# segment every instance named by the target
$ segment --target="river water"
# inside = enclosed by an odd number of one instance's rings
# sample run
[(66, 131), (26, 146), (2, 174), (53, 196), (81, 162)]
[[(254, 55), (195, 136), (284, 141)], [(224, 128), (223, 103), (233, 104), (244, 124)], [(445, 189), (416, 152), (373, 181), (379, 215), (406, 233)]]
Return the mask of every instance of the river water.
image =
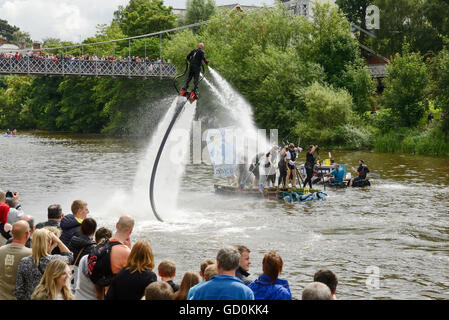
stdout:
[(149, 201), (145, 199), (136, 204), (132, 196), (134, 183), (140, 162), (146, 154), (148, 141), (106, 138), (98, 135), (69, 135), (30, 131), (13, 138), (0, 137), (0, 188), (19, 192), (25, 212), (34, 216), (37, 223), (46, 220), (46, 208), (53, 203), (61, 204), (65, 213), (70, 213), (71, 202), (78, 198), (88, 202), (91, 217), (97, 220), (98, 225), (113, 229), (118, 217), (125, 213), (136, 217), (136, 226), (132, 236), (133, 242), (142, 239), (150, 240), (157, 264), (164, 259), (171, 259), (177, 263), (176, 282), (180, 282), (185, 270), (198, 271), (201, 260), (209, 257), (214, 258), (219, 248), (227, 244), (243, 244), (252, 250), (250, 272), (254, 278), (262, 272), (261, 261), (267, 250), (277, 250), (285, 261), (281, 278), (288, 279), (294, 299), (300, 299), (304, 287), (313, 281), (313, 275), (318, 269), (326, 267), (338, 276), (337, 298), (342, 299), (449, 299), (449, 158), (367, 152), (349, 152), (324, 150), (325, 154), (330, 151), (337, 162), (356, 167), (359, 158), (365, 160), (371, 171), (379, 174), (381, 178), (371, 180), (372, 187), (364, 189), (326, 190), (328, 196), (326, 200), (292, 204), (271, 200), (221, 196), (214, 194), (214, 180), (212, 166), (187, 164), (177, 202), (177, 211), (171, 214), (169, 220), (162, 223), (153, 218)]

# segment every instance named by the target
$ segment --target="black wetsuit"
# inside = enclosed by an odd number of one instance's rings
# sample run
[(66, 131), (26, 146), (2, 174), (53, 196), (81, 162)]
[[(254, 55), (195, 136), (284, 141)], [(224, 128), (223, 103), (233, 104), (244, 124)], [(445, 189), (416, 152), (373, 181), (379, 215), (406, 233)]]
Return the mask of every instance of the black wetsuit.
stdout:
[(286, 164), (285, 160), (286, 154), (282, 155), (281, 153), (280, 155), (280, 159), (278, 163), (279, 172), (278, 185), (279, 186), (282, 184), (285, 188), (286, 183), (286, 179), (287, 173)]
[(306, 161), (305, 166), (307, 177), (304, 183), (304, 189), (306, 186), (308, 182), (310, 186), (311, 189), (312, 187), (312, 179), (314, 170), (315, 160), (315, 155), (309, 152), (307, 152), (306, 157)]
[(186, 58), (190, 63), (190, 65), (188, 77), (184, 86), (182, 89), (187, 90), (189, 84), (193, 77), (194, 81), (194, 86), (193, 91), (196, 91), (197, 89), (201, 67), (203, 60), (207, 65), (208, 61), (206, 58), (203, 50), (199, 48), (193, 50), (188, 54)]
[(357, 170), (359, 174), (359, 176), (357, 180), (362, 179), (362, 180), (366, 179), (367, 173), (369, 173), (370, 172), (367, 166), (363, 165), (360, 165)]
[(252, 162), (251, 166), (250, 164), (249, 171), (254, 174), (256, 181), (259, 181), (259, 164), (260, 166), (259, 159), (259, 155), (256, 155), (255, 159), (252, 160), (255, 160), (256, 165), (254, 166)]

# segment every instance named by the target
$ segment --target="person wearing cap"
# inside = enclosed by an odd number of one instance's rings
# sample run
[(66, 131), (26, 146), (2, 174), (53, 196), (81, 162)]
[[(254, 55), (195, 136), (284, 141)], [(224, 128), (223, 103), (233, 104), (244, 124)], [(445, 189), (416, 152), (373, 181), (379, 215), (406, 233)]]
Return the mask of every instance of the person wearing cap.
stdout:
[(199, 43), (197, 48), (193, 50), (187, 55), (186, 60), (190, 62), (190, 65), (188, 77), (182, 89), (181, 94), (186, 93), (187, 89), (192, 78), (194, 79), (194, 86), (192, 94), (196, 93), (199, 81), (199, 77), (201, 69), (201, 65), (203, 61), (208, 65), (209, 61), (205, 56), (204, 47), (204, 43)]

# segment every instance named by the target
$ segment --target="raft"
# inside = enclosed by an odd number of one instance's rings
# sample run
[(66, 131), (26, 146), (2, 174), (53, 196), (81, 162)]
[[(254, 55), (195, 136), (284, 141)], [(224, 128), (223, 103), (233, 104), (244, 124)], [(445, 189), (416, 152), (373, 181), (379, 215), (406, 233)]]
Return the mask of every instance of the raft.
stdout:
[[(258, 188), (249, 187), (249, 186), (245, 187), (241, 192), (237, 186), (233, 186), (218, 184), (214, 184), (215, 193), (225, 195), (238, 195), (245, 196), (262, 197), (262, 193), (260, 192)], [(290, 192), (294, 192), (302, 194), (320, 192), (322, 191), (317, 189), (297, 188), (298, 187), (288, 188), (266, 187), (263, 193), (263, 197), (269, 199), (280, 199), (283, 193)]]
[(367, 179), (363, 179), (365, 180), (361, 180), (355, 181), (353, 182), (352, 187), (366, 187), (371, 185), (369, 180)]
[(4, 133), (3, 136), (6, 137), (13, 137), (17, 136), (17, 134), (13, 135), (15, 134), (8, 134)]
[[(345, 180), (344, 182), (339, 183), (335, 183), (327, 182), (324, 184), (326, 188), (333, 188), (338, 189), (345, 188), (349, 187), (349, 180)], [(371, 186), (370, 181), (367, 179), (353, 182), (352, 188), (353, 187), (366, 187)], [(322, 181), (319, 181), (315, 183), (318, 185), (323, 185)]]

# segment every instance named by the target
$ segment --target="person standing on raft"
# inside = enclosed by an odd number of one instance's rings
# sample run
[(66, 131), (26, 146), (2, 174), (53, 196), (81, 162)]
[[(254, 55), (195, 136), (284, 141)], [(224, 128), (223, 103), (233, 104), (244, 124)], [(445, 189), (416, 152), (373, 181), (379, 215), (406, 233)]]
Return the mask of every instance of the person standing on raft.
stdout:
[(307, 176), (305, 181), (304, 182), (304, 189), (306, 186), (308, 182), (311, 190), (312, 188), (312, 179), (314, 172), (314, 168), (316, 161), (315, 152), (318, 148), (318, 145), (310, 145), (308, 151), (306, 155), (306, 161), (305, 165), (306, 173)]
[(187, 55), (186, 59), (190, 64), (189, 73), (186, 82), (183, 87), (181, 91), (181, 96), (184, 96), (187, 92), (188, 87), (191, 80), (194, 79), (194, 87), (191, 96), (196, 94), (199, 81), (199, 77), (200, 73), (201, 65), (203, 61), (208, 65), (209, 61), (205, 56), (204, 47), (204, 43), (199, 43), (198, 48), (193, 50)]

